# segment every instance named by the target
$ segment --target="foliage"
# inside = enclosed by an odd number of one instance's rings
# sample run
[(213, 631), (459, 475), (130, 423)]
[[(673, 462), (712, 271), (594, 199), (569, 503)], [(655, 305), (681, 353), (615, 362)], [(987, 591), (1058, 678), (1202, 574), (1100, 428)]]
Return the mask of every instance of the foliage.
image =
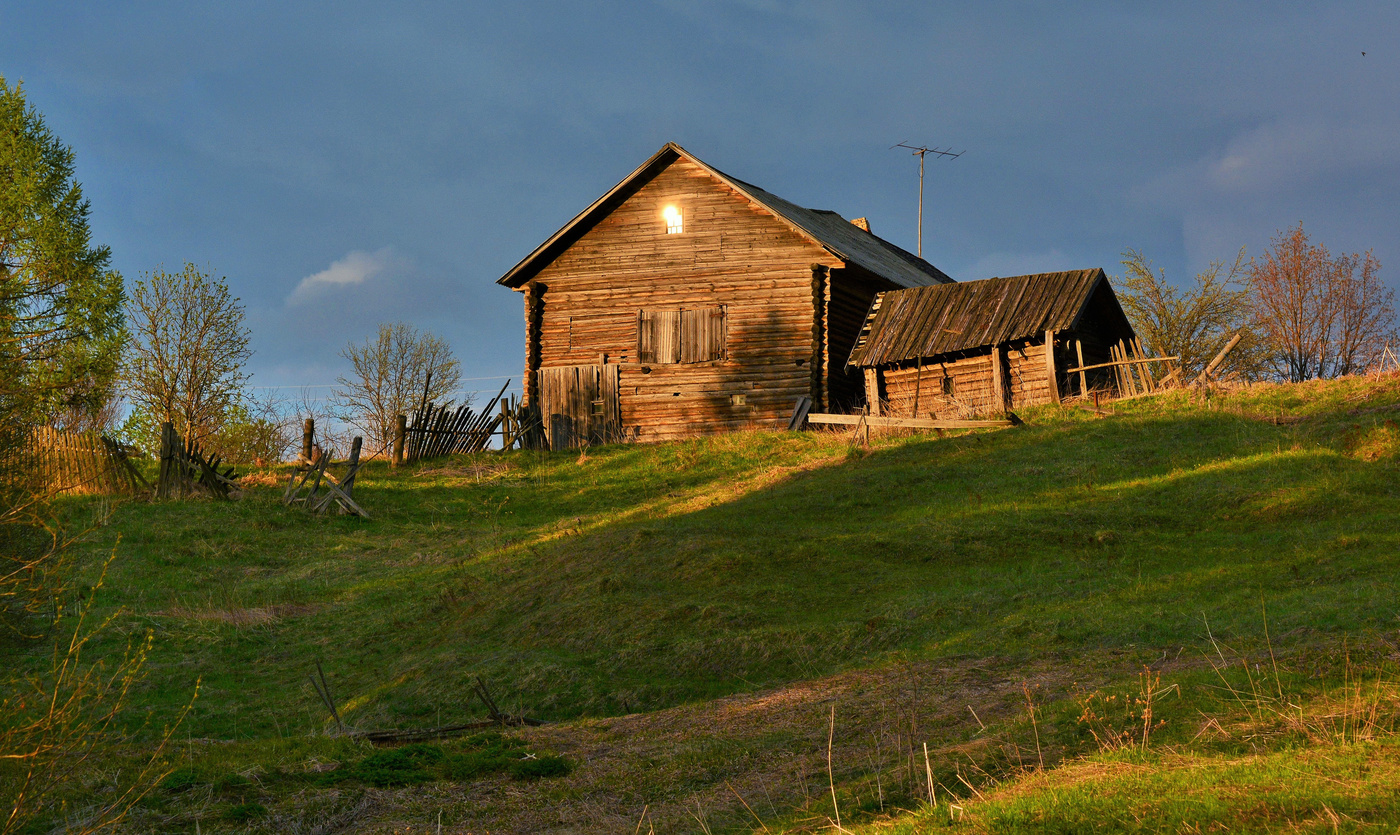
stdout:
[(1128, 249), (1123, 255), (1124, 277), (1115, 280), (1120, 302), (1145, 349), (1159, 356), (1180, 356), (1181, 377), (1185, 381), (1193, 380), (1236, 333), (1242, 333), (1242, 339), (1223, 363), (1219, 377), (1232, 372), (1247, 380), (1258, 379), (1264, 367), (1258, 344), (1250, 326), (1252, 313), (1247, 290), (1240, 285), (1243, 261), (1243, 249), (1227, 272), (1223, 262), (1212, 262), (1206, 270), (1197, 274), (1192, 289), (1181, 289), (1167, 282), (1164, 270), (1154, 272), (1151, 262), (1140, 252)]
[(93, 412), (109, 401), (125, 335), (122, 314), (122, 277), (110, 269), (110, 249), (104, 246), (92, 247), (88, 222), (90, 207), (73, 175), (74, 155), (44, 124), (41, 115), (27, 103), (22, 86), (11, 86), (0, 76), (0, 415), (7, 421), (22, 414), (24, 420), (45, 420), (59, 411)]
[(226, 280), (186, 263), (178, 274), (158, 269), (148, 274), (132, 289), (127, 314), (135, 333), (125, 374), (128, 396), (134, 406), (159, 421), (172, 421), (180, 435), (202, 443), (217, 434), (230, 418), (232, 409), (244, 398), (247, 377), (243, 366), (251, 354), (241, 301), (230, 293)]
[(333, 399), (345, 419), (364, 430), (371, 449), (383, 448), (391, 440), (397, 415), (409, 413), (423, 401), (439, 401), (456, 389), (460, 378), (460, 366), (447, 343), (430, 332), (421, 332), (405, 323), (380, 325), (377, 335), (360, 344), (348, 343), (340, 354), (352, 364), (353, 375), (339, 377)]
[[(34, 662), (19, 668), (8, 664), (0, 693), (0, 834), (25, 831), (53, 812), (48, 805), (123, 741), (122, 718), (143, 675), (151, 644), (150, 630), (132, 630), (124, 640), (110, 631), (111, 615), (93, 614), (113, 557), (104, 558), (84, 589), (76, 586), (70, 573), (75, 542), (106, 522), (108, 514), (100, 509), (90, 527), (63, 518), (45, 487), (31, 483), (27, 428), (40, 421), (75, 429), (111, 424), (113, 384), (126, 336), (122, 315), (122, 278), (109, 269), (110, 250), (90, 245), (89, 206), (73, 176), (73, 153), (48, 130), (36, 110), (26, 104), (22, 89), (0, 80), (0, 651), (9, 660), (28, 650)], [(81, 834), (112, 826), (160, 778), (159, 758), (168, 733), (129, 769), (111, 781), (101, 797), (87, 798), (63, 828)]]
[(321, 782), (326, 785), (354, 781), (381, 788), (390, 788), (444, 779), (456, 781), (468, 781), (499, 773), (509, 773), (514, 779), (525, 780), (567, 776), (572, 770), (571, 764), (563, 758), (552, 754), (537, 755), (529, 752), (520, 741), (496, 732), (475, 734), (458, 743), (455, 751), (449, 751), (439, 744), (417, 743), (371, 753), (351, 765), (323, 775)]
[[(72, 616), (60, 609), (50, 630), (56, 635), (47, 667), (18, 680), (0, 702), (0, 815), (0, 835), (20, 832), (41, 814), (49, 799), (126, 737), (118, 722), (132, 701), (133, 690), (141, 683), (153, 640), (149, 629), (138, 642), (128, 642), (120, 661), (110, 665), (104, 657), (91, 658), (100, 638), (105, 637), (110, 620), (95, 625), (90, 622), (97, 595), (104, 582), (110, 559), (85, 599), (71, 602)], [(133, 772), (122, 777), (113, 792), (87, 809), (82, 823), (69, 831), (94, 832), (114, 824), (162, 778), (161, 757), (178, 721), (168, 727)]]
[(1278, 234), (1262, 257), (1249, 263), (1249, 286), (1261, 335), (1270, 346), (1274, 370), (1281, 378), (1296, 382), (1316, 378), (1330, 378), (1367, 371), (1378, 364), (1387, 345), (1392, 345), (1397, 337), (1393, 292), (1384, 286), (1379, 277), (1380, 264), (1371, 253), (1331, 256), (1325, 245), (1312, 243), (1299, 222), (1298, 226)]

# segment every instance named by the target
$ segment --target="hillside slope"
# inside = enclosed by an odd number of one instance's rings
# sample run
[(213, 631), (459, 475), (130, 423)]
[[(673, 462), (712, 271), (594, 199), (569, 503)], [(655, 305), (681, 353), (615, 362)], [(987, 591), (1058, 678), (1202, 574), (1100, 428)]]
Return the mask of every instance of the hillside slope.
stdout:
[[(374, 520), (312, 518), (279, 505), (280, 489), (256, 488), (240, 503), (124, 504), (86, 540), (92, 557), (118, 550), (100, 605), (127, 612), (105, 639), (108, 650), (150, 628), (156, 643), (139, 703), (169, 717), (204, 680), (182, 736), (240, 741), (217, 756), (218, 768), (253, 768), (270, 756), (287, 768), (307, 759), (329, 722), (306, 677), (321, 660), (346, 723), (359, 729), (438, 726), (481, 716), (470, 685), (480, 675), (513, 710), (566, 723), (523, 735), (579, 760), (573, 777), (536, 786), (537, 800), (636, 821), (642, 806), (656, 806), (671, 829), (756, 826), (753, 809), (773, 826), (822, 826), (835, 810), (812, 812), (822, 797), (827, 709), (837, 706), (835, 782), (873, 819), (920, 802), (923, 741), (934, 751), (928, 770), (956, 794), (1096, 747), (1076, 716), (1085, 692), (1131, 686), (1144, 663), (1185, 683), (1210, 681), (1211, 635), (1234, 663), (1267, 646), (1306, 682), (1341, 670), (1340, 642), (1374, 673), (1395, 637), (1400, 380), (1392, 377), (1256, 389), (1201, 401), (1180, 394), (1120, 403), (1110, 416), (1071, 407), (1038, 409), (1020, 429), (957, 436), (878, 437), (868, 451), (825, 433), (749, 433), (649, 447), (607, 447), (574, 454), (511, 453), (429, 463), (396, 474), (372, 465), (356, 485)], [(433, 804), (381, 798), (364, 831), (425, 822), (444, 808), (463, 826), (503, 825), (519, 809), (481, 805), (497, 783), (432, 789)], [(670, 749), (696, 770), (665, 768), (666, 749), (628, 754), (644, 727), (666, 726)], [(713, 717), (723, 704), (742, 704), (757, 724), (744, 730), (716, 728)], [(1227, 709), (1229, 700), (1204, 691), (1180, 710)], [(1043, 708), (1033, 760), (1021, 725)], [(595, 829), (563, 812), (548, 825), (563, 831)], [(274, 815), (288, 799), (273, 786), (259, 802)], [(160, 813), (177, 828), (187, 810), (168, 798)], [(94, 501), (72, 501), (75, 519), (95, 513)], [(599, 743), (613, 728), (629, 729), (626, 742)], [(866, 786), (881, 773), (899, 792)]]

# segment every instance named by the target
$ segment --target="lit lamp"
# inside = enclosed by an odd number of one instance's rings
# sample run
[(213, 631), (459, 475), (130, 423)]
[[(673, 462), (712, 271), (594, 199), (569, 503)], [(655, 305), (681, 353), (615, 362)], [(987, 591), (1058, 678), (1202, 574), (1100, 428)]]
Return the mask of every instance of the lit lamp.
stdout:
[(682, 217), (681, 212), (675, 205), (668, 205), (663, 209), (662, 214), (666, 224), (666, 232), (670, 234), (682, 232)]

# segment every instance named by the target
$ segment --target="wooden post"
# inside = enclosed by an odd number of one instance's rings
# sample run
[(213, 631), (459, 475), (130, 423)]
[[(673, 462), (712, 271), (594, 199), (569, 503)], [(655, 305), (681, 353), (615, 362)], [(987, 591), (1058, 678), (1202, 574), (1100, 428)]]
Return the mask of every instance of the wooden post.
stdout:
[(813, 310), (812, 314), (809, 395), (813, 399), (814, 408), (821, 410), (826, 407), (825, 329), (826, 313), (825, 299), (828, 269), (824, 265), (811, 264), (811, 289)]
[(997, 412), (1005, 412), (1007, 408), (1006, 385), (1003, 357), (1003, 346), (998, 344), (993, 346), (990, 357), (991, 367), (991, 379), (994, 405)]
[(353, 487), (353, 482), (354, 476), (358, 468), (362, 448), (363, 436), (355, 436), (352, 441), (352, 445), (348, 465), (349, 477), (343, 480), (341, 485), (344, 491), (349, 495)]
[(1201, 384), (1207, 381), (1214, 373), (1227, 356), (1236, 346), (1241, 341), (1242, 331), (1235, 334), (1232, 338), (1208, 365), (1195, 380), (1195, 384)]
[[(1147, 391), (1152, 392), (1156, 390), (1156, 381), (1151, 369), (1150, 364), (1146, 362), (1140, 362), (1138, 365)], [(1133, 341), (1136, 354), (1140, 360), (1146, 358), (1145, 352), (1140, 341), (1135, 337)]]
[(172, 422), (166, 422), (162, 424), (159, 475), (156, 494), (159, 499), (169, 498), (171, 493), (171, 485), (174, 478), (175, 439), (176, 437)]
[(540, 408), (538, 374), (542, 360), (542, 324), (547, 286), (537, 281), (532, 281), (526, 285), (524, 302), (527, 340), (525, 373), (522, 382), (522, 398), (527, 405), (534, 408)]
[(392, 448), (392, 457), (391, 462), (393, 467), (398, 467), (402, 465), (403, 461), (407, 421), (406, 415), (400, 414), (396, 417)]
[[(1086, 398), (1088, 395), (1086, 372), (1082, 370), (1079, 372), (1080, 394), (1081, 398)], [(1082, 369), (1085, 364), (1083, 356), (1082, 343), (1081, 339), (1075, 339), (1076, 355), (1079, 367)]]
[(1046, 366), (1049, 388), (1050, 402), (1058, 404), (1060, 400), (1060, 395), (1057, 376), (1054, 349), (1055, 332), (1048, 329), (1045, 334), (1045, 341), (1044, 345)]
[(304, 422), (303, 428), (302, 447), (302, 457), (308, 461), (312, 461), (312, 449), (315, 430), (314, 419), (308, 417)]
[(881, 397), (880, 393), (881, 371), (877, 368), (866, 368), (864, 372), (866, 393), (867, 410), (870, 415), (881, 416)]
[(1139, 393), (1140, 388), (1140, 384), (1134, 372), (1134, 366), (1131, 362), (1132, 357), (1130, 348), (1125, 341), (1120, 340), (1119, 347), (1119, 360), (1125, 364), (1122, 367), (1127, 384), (1128, 390), (1130, 395), (1135, 395)]

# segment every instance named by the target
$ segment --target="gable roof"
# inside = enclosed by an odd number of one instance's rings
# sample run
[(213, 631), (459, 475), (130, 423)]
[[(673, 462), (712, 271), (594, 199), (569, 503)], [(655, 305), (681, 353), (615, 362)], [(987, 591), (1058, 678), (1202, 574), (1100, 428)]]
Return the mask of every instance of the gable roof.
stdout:
[(655, 176), (678, 159), (684, 159), (698, 166), (838, 258), (861, 267), (903, 287), (916, 287), (952, 282), (951, 278), (930, 263), (851, 223), (835, 212), (803, 208), (752, 185), (731, 177), (708, 165), (674, 143), (668, 143), (647, 161), (558, 231), (496, 282), (517, 289), (536, 275), (604, 217), (624, 202)]
[(1021, 339), (1043, 337), (1044, 332), (1077, 329), (1096, 290), (1106, 291), (1113, 328), (1130, 338), (1133, 333), (1101, 268), (1092, 269), (995, 278), (937, 286), (887, 291), (876, 296), (847, 364), (866, 367), (969, 350)]

